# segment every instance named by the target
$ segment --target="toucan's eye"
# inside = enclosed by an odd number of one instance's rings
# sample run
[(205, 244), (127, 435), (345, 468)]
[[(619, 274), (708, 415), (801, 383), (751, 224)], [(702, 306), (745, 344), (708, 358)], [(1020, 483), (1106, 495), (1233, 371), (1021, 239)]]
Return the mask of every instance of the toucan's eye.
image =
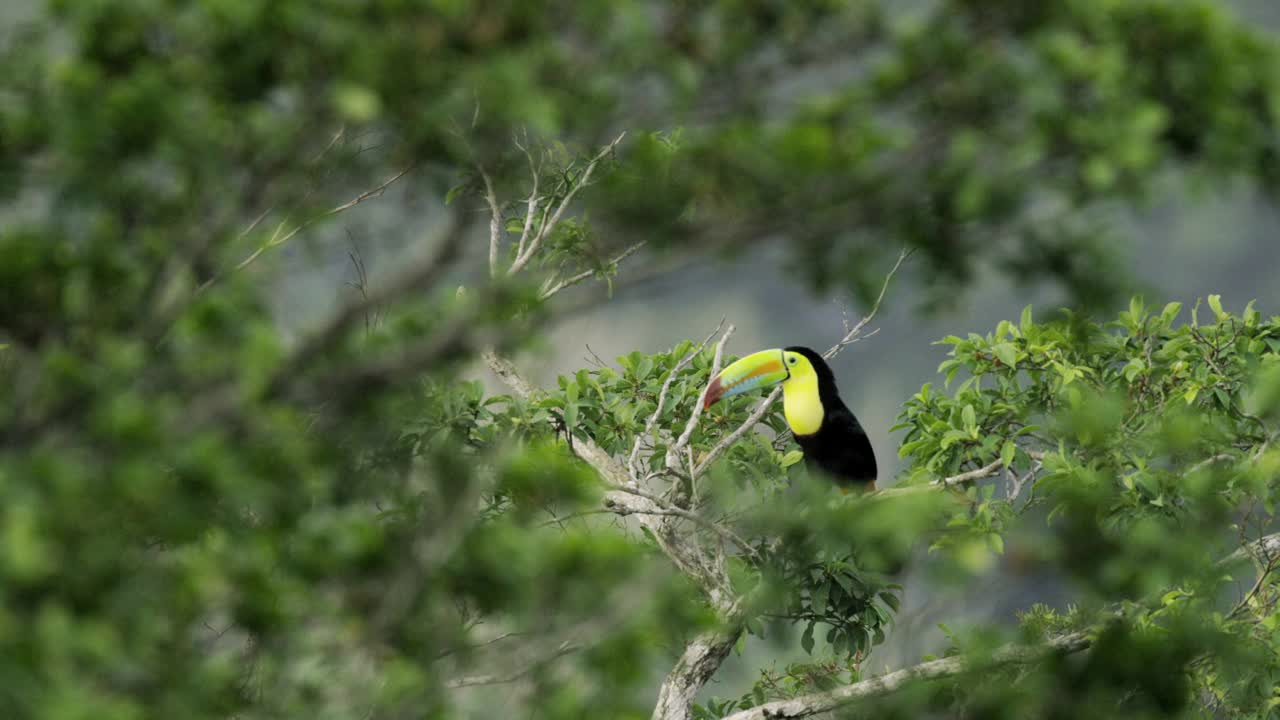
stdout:
[(788, 359), (789, 364), (794, 365), (796, 364), (797, 360), (798, 359), (793, 356)]

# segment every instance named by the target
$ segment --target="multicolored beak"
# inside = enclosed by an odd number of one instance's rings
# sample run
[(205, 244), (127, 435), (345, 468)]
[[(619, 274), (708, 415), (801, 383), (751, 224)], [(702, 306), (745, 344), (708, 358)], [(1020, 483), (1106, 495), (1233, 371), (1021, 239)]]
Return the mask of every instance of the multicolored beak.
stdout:
[(790, 375), (784, 360), (784, 351), (780, 349), (771, 349), (754, 353), (738, 360), (727, 367), (712, 381), (703, 398), (704, 409), (710, 407), (721, 399), (741, 394), (749, 391), (774, 385), (788, 379)]

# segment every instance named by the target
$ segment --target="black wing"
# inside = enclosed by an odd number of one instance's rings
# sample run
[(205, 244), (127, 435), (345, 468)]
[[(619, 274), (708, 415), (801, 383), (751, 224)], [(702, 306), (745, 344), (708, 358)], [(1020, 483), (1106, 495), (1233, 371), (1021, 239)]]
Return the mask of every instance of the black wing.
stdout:
[(865, 486), (874, 483), (877, 477), (877, 466), (872, 446), (866, 433), (851, 411), (841, 403), (837, 407), (829, 408), (820, 431), (810, 436), (797, 438), (809, 462), (823, 472), (831, 476), (840, 487)]

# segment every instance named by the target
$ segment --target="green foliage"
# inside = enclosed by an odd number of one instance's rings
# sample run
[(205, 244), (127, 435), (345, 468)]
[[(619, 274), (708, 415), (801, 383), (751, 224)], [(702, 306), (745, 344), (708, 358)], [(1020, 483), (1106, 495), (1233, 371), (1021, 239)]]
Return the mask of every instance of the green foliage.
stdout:
[[(1003, 322), (990, 334), (945, 338), (952, 355), (938, 370), (946, 375), (945, 390), (927, 385), (903, 407), (901, 428), (907, 429), (901, 453), (911, 461), (910, 476), (920, 483), (991, 463), (1006, 492), (996, 495), (997, 484), (970, 489), (932, 546), (962, 567), (975, 546), (985, 544), (998, 553), (1013, 547), (1025, 573), (1052, 566), (1071, 579), (1079, 605), (1063, 618), (1046, 606), (1033, 606), (1021, 620), (1034, 637), (1094, 626), (1099, 635), (1087, 666), (1068, 672), (1048, 668), (1015, 703), (1005, 695), (956, 689), (971, 704), (1002, 703), (1011, 716), (1039, 715), (1054, 683), (1074, 683), (1078, 713), (1119, 701), (1135, 716), (1160, 717), (1181, 714), (1200, 702), (1232, 716), (1267, 716), (1276, 667), (1271, 632), (1274, 590), (1267, 560), (1261, 578), (1235, 607), (1223, 603), (1234, 571), (1215, 562), (1237, 545), (1274, 528), (1275, 466), (1272, 389), (1280, 355), (1280, 318), (1263, 319), (1250, 303), (1239, 315), (1226, 311), (1216, 295), (1180, 322), (1180, 303), (1150, 309), (1138, 298), (1115, 321), (1102, 326), (1066, 311), (1062, 320), (1036, 322), (1029, 307), (1019, 323)], [(1144, 675), (1143, 663), (1159, 664), (1159, 675)]]
[[(1124, 285), (1104, 222), (1108, 208), (1143, 201), (1168, 170), (1276, 189), (1277, 44), (1207, 2), (947, 0), (907, 11), (890, 2), (536, 2), (444, 0), (47, 0), (24, 25), (0, 30), (0, 639), (0, 706), (13, 718), (454, 717), (492, 710), (482, 685), (518, 680), (534, 718), (649, 716), (654, 675), (698, 632), (797, 644), (812, 660), (768, 671), (742, 699), (704, 702), (700, 716), (849, 683), (891, 628), (903, 594), (894, 574), (925, 539), (941, 577), (975, 582), (997, 562), (1022, 563), (1068, 577), (1077, 609), (1066, 619), (1043, 607), (1024, 616), (1026, 638), (1086, 628), (1098, 642), (1085, 661), (992, 671), (999, 683), (945, 682), (870, 710), (1008, 717), (1209, 712), (1261, 717), (1275, 710), (1278, 616), (1270, 574), (1228, 608), (1218, 556), (1271, 528), (1278, 454), (1272, 448), (1280, 395), (1280, 320), (1226, 312), (1214, 296), (1183, 325), (1177, 309), (1135, 306), (1106, 328), (1079, 314), (952, 340), (944, 389), (927, 384), (902, 412), (910, 486), (998, 462), (1010, 484), (844, 499), (804, 472), (776, 409), (711, 462), (711, 453), (754, 407), (745, 396), (715, 405), (690, 430), (684, 456), (667, 461), (708, 379), (713, 354), (690, 343), (566, 375), (548, 393), (493, 395), (465, 377), (482, 350), (521, 349), (553, 313), (552, 294), (588, 278), (613, 282), (622, 250), (642, 240), (682, 258), (785, 235), (794, 268), (815, 285), (865, 293), (878, 259), (915, 247), (927, 300), (949, 297), (985, 263), (1024, 281), (1057, 280), (1076, 304), (1106, 304)], [(390, 261), (408, 275), (369, 280), (357, 251), (355, 294), (333, 287), (342, 311), (286, 333), (270, 311), (284, 257), (356, 205), (377, 200), (432, 227), (389, 233), (414, 251)], [(723, 563), (734, 612), (724, 612), (669, 554), (672, 537), (642, 530), (601, 499), (616, 491), (573, 452), (588, 441), (655, 484), (678, 536)], [(496, 226), (494, 264), (470, 262), (471, 229)], [(957, 631), (957, 649), (983, 657), (1002, 633)]]

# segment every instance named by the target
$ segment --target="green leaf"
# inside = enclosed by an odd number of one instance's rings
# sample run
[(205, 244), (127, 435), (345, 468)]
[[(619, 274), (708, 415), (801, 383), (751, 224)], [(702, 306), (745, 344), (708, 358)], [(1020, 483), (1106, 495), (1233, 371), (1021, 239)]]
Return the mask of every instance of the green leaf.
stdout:
[(1194, 384), (1183, 393), (1183, 398), (1187, 405), (1194, 403), (1201, 389), (1200, 385)]
[(1033, 326), (1033, 316), (1032, 307), (1029, 303), (1022, 311), (1019, 325), (1023, 335), (1026, 335), (1027, 331)]
[(999, 343), (991, 347), (991, 351), (1002, 363), (1010, 368), (1016, 368), (1017, 360), (1017, 348), (1011, 343)]
[(814, 622), (810, 622), (804, 631), (801, 638), (801, 647), (807, 654), (811, 654), (814, 646), (814, 639), (813, 635), (814, 629)]
[(854, 597), (854, 588), (855, 580), (846, 572), (838, 572), (833, 575), (835, 580), (849, 597)]
[(1208, 304), (1218, 320), (1221, 320), (1226, 314), (1223, 309), (1221, 303), (1221, 296), (1216, 294), (1208, 295), (1207, 302)]
[(811, 607), (813, 612), (818, 615), (824, 614), (826, 610), (830, 586), (830, 582), (823, 582), (811, 591)]
[(997, 554), (1004, 554), (1004, 543), (1003, 538), (1000, 534), (992, 533), (987, 535), (987, 541), (990, 548)]
[(647, 378), (654, 368), (654, 363), (652, 358), (648, 356), (644, 356), (639, 361), (635, 370), (636, 378), (639, 380), (643, 380)]
[(940, 448), (945, 451), (957, 442), (969, 440), (972, 435), (968, 432), (956, 429), (950, 429), (943, 436), (940, 443)]
[(970, 432), (976, 431), (976, 413), (972, 404), (968, 404), (964, 406), (961, 414), (963, 427)]
[(1008, 439), (1004, 443), (1001, 450), (1001, 459), (1004, 467), (1007, 468), (1011, 466), (1015, 456), (1017, 448), (1016, 444), (1012, 439)]
[(1127, 363), (1123, 370), (1123, 375), (1128, 382), (1132, 383), (1138, 375), (1142, 373), (1146, 368), (1145, 362), (1140, 358), (1134, 358)]
[(780, 463), (782, 468), (789, 468), (802, 460), (804, 456), (803, 450), (792, 450), (785, 454), (782, 458)]

